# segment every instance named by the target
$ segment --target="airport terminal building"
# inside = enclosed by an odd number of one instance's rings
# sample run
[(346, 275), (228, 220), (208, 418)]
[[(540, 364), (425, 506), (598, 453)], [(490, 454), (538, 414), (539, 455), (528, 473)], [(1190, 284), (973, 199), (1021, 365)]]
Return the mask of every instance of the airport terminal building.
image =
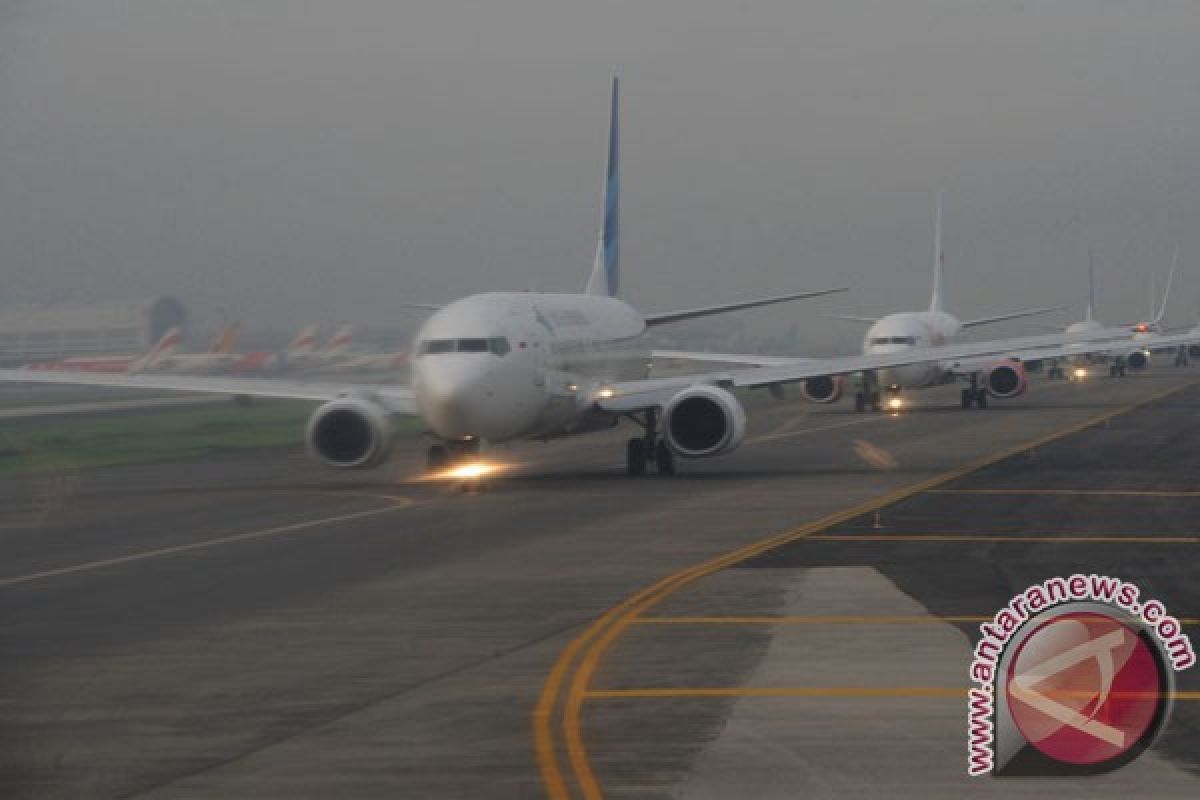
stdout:
[(138, 354), (144, 352), (171, 327), (186, 327), (187, 311), (182, 302), (172, 296), (159, 296), (144, 302), (80, 305), (65, 305), (0, 309), (0, 366), (17, 366), (33, 362), (75, 357)]

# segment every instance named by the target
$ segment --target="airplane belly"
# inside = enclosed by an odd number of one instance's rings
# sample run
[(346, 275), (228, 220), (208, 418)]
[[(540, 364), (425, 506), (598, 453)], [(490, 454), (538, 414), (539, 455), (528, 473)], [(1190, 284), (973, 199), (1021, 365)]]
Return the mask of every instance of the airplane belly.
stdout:
[(894, 387), (905, 389), (923, 388), (932, 385), (937, 382), (937, 368), (929, 364), (912, 364), (883, 370), (879, 372), (880, 384), (886, 387)]

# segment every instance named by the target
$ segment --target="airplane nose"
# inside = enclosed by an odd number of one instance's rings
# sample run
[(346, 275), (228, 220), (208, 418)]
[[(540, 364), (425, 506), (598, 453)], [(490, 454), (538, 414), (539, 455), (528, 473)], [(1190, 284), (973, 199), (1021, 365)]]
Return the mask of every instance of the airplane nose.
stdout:
[(439, 363), (422, 365), (419, 370), (416, 391), (422, 415), (435, 433), (445, 438), (458, 438), (481, 435), (485, 420), (487, 399), (484, 395), (485, 374), (478, 364), (461, 361), (450, 354), (439, 357)]

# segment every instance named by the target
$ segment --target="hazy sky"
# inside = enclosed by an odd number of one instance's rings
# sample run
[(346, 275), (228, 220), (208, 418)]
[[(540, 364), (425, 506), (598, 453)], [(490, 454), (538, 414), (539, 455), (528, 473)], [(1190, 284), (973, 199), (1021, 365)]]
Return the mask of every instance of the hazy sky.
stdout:
[(623, 286), (626, 297), (648, 311), (763, 293), (847, 284), (854, 294), (747, 316), (756, 330), (777, 331), (798, 318), (813, 341), (856, 342), (861, 330), (823, 314), (884, 312), (927, 303), (934, 194), (944, 188), (949, 303), (964, 317), (1042, 303), (1081, 305), (1088, 247), (1097, 252), (1101, 314), (1116, 321), (1144, 311), (1146, 274), (1165, 271), (1173, 246), (1181, 247), (1183, 269), (1172, 317), (1192, 322), (1200, 292), (1200, 2), (895, 0), (822, 2), (482, 0), (3, 0), (0, 4), (0, 258), (4, 303), (178, 293), (204, 317), (217, 311), (279, 326), (302, 320), (388, 322), (397, 300), (441, 301), (486, 288), (578, 291), (587, 279), (598, 223), (609, 75), (623, 78)]

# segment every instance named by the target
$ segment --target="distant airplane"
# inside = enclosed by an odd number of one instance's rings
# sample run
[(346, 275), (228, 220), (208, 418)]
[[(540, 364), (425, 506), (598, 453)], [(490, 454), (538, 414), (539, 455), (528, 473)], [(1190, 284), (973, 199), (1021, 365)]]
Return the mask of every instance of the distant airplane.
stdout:
[(123, 355), (80, 357), (72, 357), (49, 361), (32, 363), (24, 367), (28, 370), (112, 374), (130, 374), (145, 371), (164, 359), (170, 357), (183, 341), (181, 329), (173, 327), (168, 330), (147, 352), (139, 355)]
[[(441, 474), (472, 481), (486, 475), (493, 465), (478, 458), (488, 445), (519, 439), (541, 439), (612, 428), (627, 418), (642, 430), (625, 444), (626, 470), (640, 476), (652, 465), (662, 474), (674, 474), (676, 458), (702, 458), (730, 453), (744, 441), (747, 417), (733, 388), (775, 388), (792, 382), (821, 387), (850, 375), (935, 363), (943, 375), (964, 374), (970, 361), (973, 386), (982, 375), (987, 389), (1009, 397), (1025, 387), (1019, 357), (1034, 346), (1039, 357), (1052, 357), (1075, 339), (1062, 334), (1001, 342), (923, 348), (950, 327), (940, 315), (940, 252), (932, 315), (938, 328), (919, 329), (915, 324), (889, 336), (914, 336), (912, 346), (852, 357), (798, 361), (660, 378), (648, 378), (650, 352), (644, 333), (659, 325), (841, 291), (826, 289), (643, 315), (620, 298), (619, 220), (618, 85), (613, 79), (603, 220), (592, 271), (582, 294), (492, 292), (469, 296), (434, 310), (415, 338), (411, 387), (203, 377), (100, 375), (0, 370), (0, 381), (69, 383), (322, 400), (308, 421), (306, 437), (310, 450), (327, 465), (340, 468), (370, 467), (385, 460), (395, 440), (390, 420), (397, 415), (418, 415), (438, 441), (428, 449), (428, 466)], [(1020, 312), (975, 323), (1033, 313)]]
[[(943, 291), (944, 275), (944, 253), (942, 245), (942, 199), (939, 193), (936, 212), (933, 287), (929, 309), (925, 311), (892, 313), (881, 318), (845, 317), (840, 318), (871, 324), (863, 340), (863, 355), (882, 355), (899, 353), (909, 349), (941, 346), (949, 343), (963, 331), (976, 327), (1060, 310), (1060, 306), (1021, 310), (961, 321), (944, 309)], [(901, 390), (921, 389), (966, 379), (971, 387), (962, 390), (962, 406), (986, 408), (988, 396), (1013, 397), (1025, 390), (1024, 369), (1006, 359), (993, 365), (970, 364), (966, 365), (925, 362), (871, 372), (864, 372), (860, 377), (861, 390), (855, 396), (856, 410), (880, 410), (882, 403), (880, 389), (888, 396), (888, 406), (896, 406)]]

